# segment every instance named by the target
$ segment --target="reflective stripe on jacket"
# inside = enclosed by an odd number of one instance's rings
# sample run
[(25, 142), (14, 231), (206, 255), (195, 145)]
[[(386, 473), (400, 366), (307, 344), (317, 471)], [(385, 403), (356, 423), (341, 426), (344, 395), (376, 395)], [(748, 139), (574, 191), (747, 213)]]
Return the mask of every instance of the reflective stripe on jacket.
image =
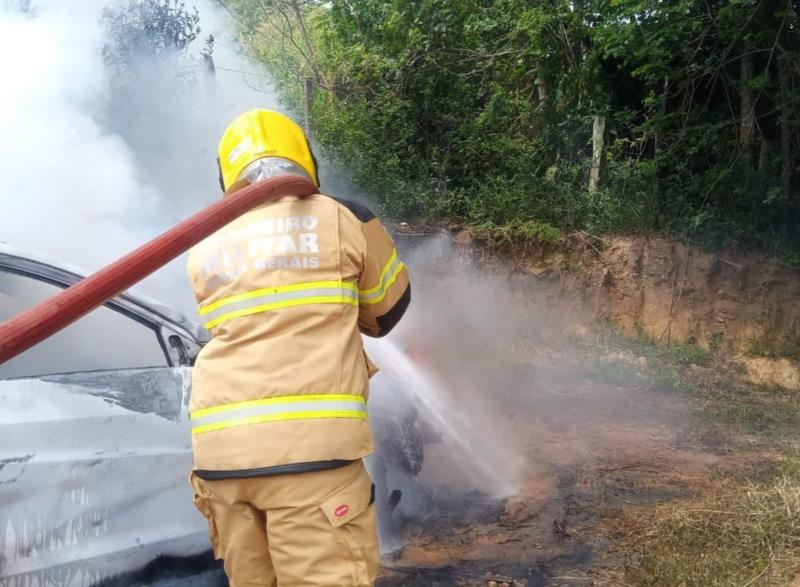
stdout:
[(363, 206), (321, 195), (305, 198), (287, 197), (249, 212), (191, 250), (188, 267), (201, 318), (214, 337), (196, 358), (190, 410), (195, 468), (204, 471), (228, 471), (234, 474), (295, 464), (355, 460), (372, 452), (372, 438), (366, 411), (369, 370), (360, 335), (382, 336), (394, 327), (410, 301), (408, 273), (382, 223)]

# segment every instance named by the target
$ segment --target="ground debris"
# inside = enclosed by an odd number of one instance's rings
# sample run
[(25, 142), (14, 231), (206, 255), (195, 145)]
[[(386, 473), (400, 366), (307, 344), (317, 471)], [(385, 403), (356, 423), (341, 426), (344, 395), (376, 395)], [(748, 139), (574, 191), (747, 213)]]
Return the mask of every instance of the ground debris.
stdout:
[(463, 565), (432, 568), (418, 566), (388, 565), (382, 566), (382, 570), (391, 572), (395, 577), (384, 577), (376, 583), (381, 587), (478, 587), (530, 587), (528, 577), (532, 579), (537, 586), (545, 577), (541, 572), (535, 569), (521, 570), (513, 576), (486, 571), (484, 567), (490, 563), (478, 561), (464, 562)]
[(650, 463), (646, 463), (642, 461), (638, 461), (634, 462), (624, 463), (615, 466), (603, 467), (599, 468), (598, 471), (604, 473), (608, 473), (636, 469), (641, 469), (648, 470), (652, 472), (659, 472), (664, 470), (663, 468)]
[[(777, 544), (784, 550), (760, 559), (774, 563), (753, 585), (784, 585), (782, 572), (797, 561), (789, 547), (798, 545), (736, 521), (756, 514), (756, 507), (779, 502), (774, 491), (760, 502), (755, 492), (749, 499), (750, 510), (738, 512), (730, 507), (703, 507), (703, 497), (720, 485), (737, 487), (747, 480), (768, 486), (783, 469), (774, 465), (782, 453), (771, 440), (778, 437), (788, 447), (800, 418), (800, 402), (795, 398), (729, 384), (732, 374), (722, 365), (711, 364), (721, 379), (710, 381), (711, 374), (696, 368), (685, 374), (686, 350), (668, 351), (639, 343), (621, 342), (616, 338), (598, 338), (562, 346), (525, 340), (506, 354), (508, 382), (507, 389), (523, 381), (527, 394), (506, 394), (507, 407), (497, 410), (503, 435), (518, 453), (520, 472), (513, 495), (500, 499), (441, 482), (433, 496), (431, 514), (414, 519), (412, 536), (397, 561), (411, 565), (428, 564), (380, 587), (478, 587), (514, 585), (533, 587), (636, 585), (668, 587), (678, 584), (746, 584), (765, 569), (737, 550), (729, 560), (716, 553), (696, 554), (721, 533), (742, 543)], [(746, 578), (742, 583), (713, 582), (716, 577)], [(706, 561), (714, 560), (730, 566), (723, 574)], [(795, 529), (784, 523), (786, 536), (797, 536)], [(797, 487), (780, 487), (788, 498)], [(694, 582), (675, 581), (678, 576), (691, 576)], [(730, 546), (719, 537), (720, 551)], [(680, 554), (681, 565), (669, 565)]]
[(506, 577), (493, 577), (486, 580), (486, 587), (527, 587), (528, 582), (524, 579), (518, 580)]
[(567, 522), (566, 518), (562, 519), (554, 519), (552, 525), (553, 533), (556, 541), (561, 541), (567, 538), (571, 538), (571, 534), (566, 529)]

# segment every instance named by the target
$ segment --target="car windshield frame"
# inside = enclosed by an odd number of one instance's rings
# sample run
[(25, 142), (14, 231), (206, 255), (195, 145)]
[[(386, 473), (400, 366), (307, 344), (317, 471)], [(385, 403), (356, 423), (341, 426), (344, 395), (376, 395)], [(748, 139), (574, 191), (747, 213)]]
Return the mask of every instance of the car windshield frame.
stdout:
[[(167, 367), (191, 366), (197, 353), (185, 348), (187, 342), (196, 346), (198, 351), (209, 339), (210, 335), (199, 325), (182, 316), (175, 314), (154, 300), (149, 300), (141, 296), (124, 292), (102, 304), (107, 308), (152, 330), (161, 349)], [(63, 289), (70, 287), (84, 278), (81, 274), (74, 269), (56, 265), (51, 262), (18, 251), (4, 245), (0, 245), (0, 272), (36, 280)]]

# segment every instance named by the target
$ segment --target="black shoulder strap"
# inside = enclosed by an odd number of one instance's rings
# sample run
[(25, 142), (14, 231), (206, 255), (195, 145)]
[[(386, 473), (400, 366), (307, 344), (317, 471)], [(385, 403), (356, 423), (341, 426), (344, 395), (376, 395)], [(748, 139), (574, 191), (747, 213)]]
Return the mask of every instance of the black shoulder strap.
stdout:
[(375, 218), (375, 215), (368, 207), (361, 203), (348, 199), (329, 196), (334, 200), (345, 207), (353, 213), (360, 221), (365, 223)]

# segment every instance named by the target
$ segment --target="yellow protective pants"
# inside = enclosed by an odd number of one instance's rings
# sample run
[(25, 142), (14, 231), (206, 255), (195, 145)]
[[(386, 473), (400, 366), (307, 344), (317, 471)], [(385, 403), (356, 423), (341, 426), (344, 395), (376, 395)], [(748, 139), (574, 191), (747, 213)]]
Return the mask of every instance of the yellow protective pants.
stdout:
[(362, 461), (357, 461), (341, 468), (324, 471), (243, 479), (203, 480), (193, 474), (191, 478), (195, 504), (208, 520), (210, 537), (216, 558), (224, 560), (224, 567), (232, 587), (371, 587), (378, 572), (379, 555), (372, 483)]

